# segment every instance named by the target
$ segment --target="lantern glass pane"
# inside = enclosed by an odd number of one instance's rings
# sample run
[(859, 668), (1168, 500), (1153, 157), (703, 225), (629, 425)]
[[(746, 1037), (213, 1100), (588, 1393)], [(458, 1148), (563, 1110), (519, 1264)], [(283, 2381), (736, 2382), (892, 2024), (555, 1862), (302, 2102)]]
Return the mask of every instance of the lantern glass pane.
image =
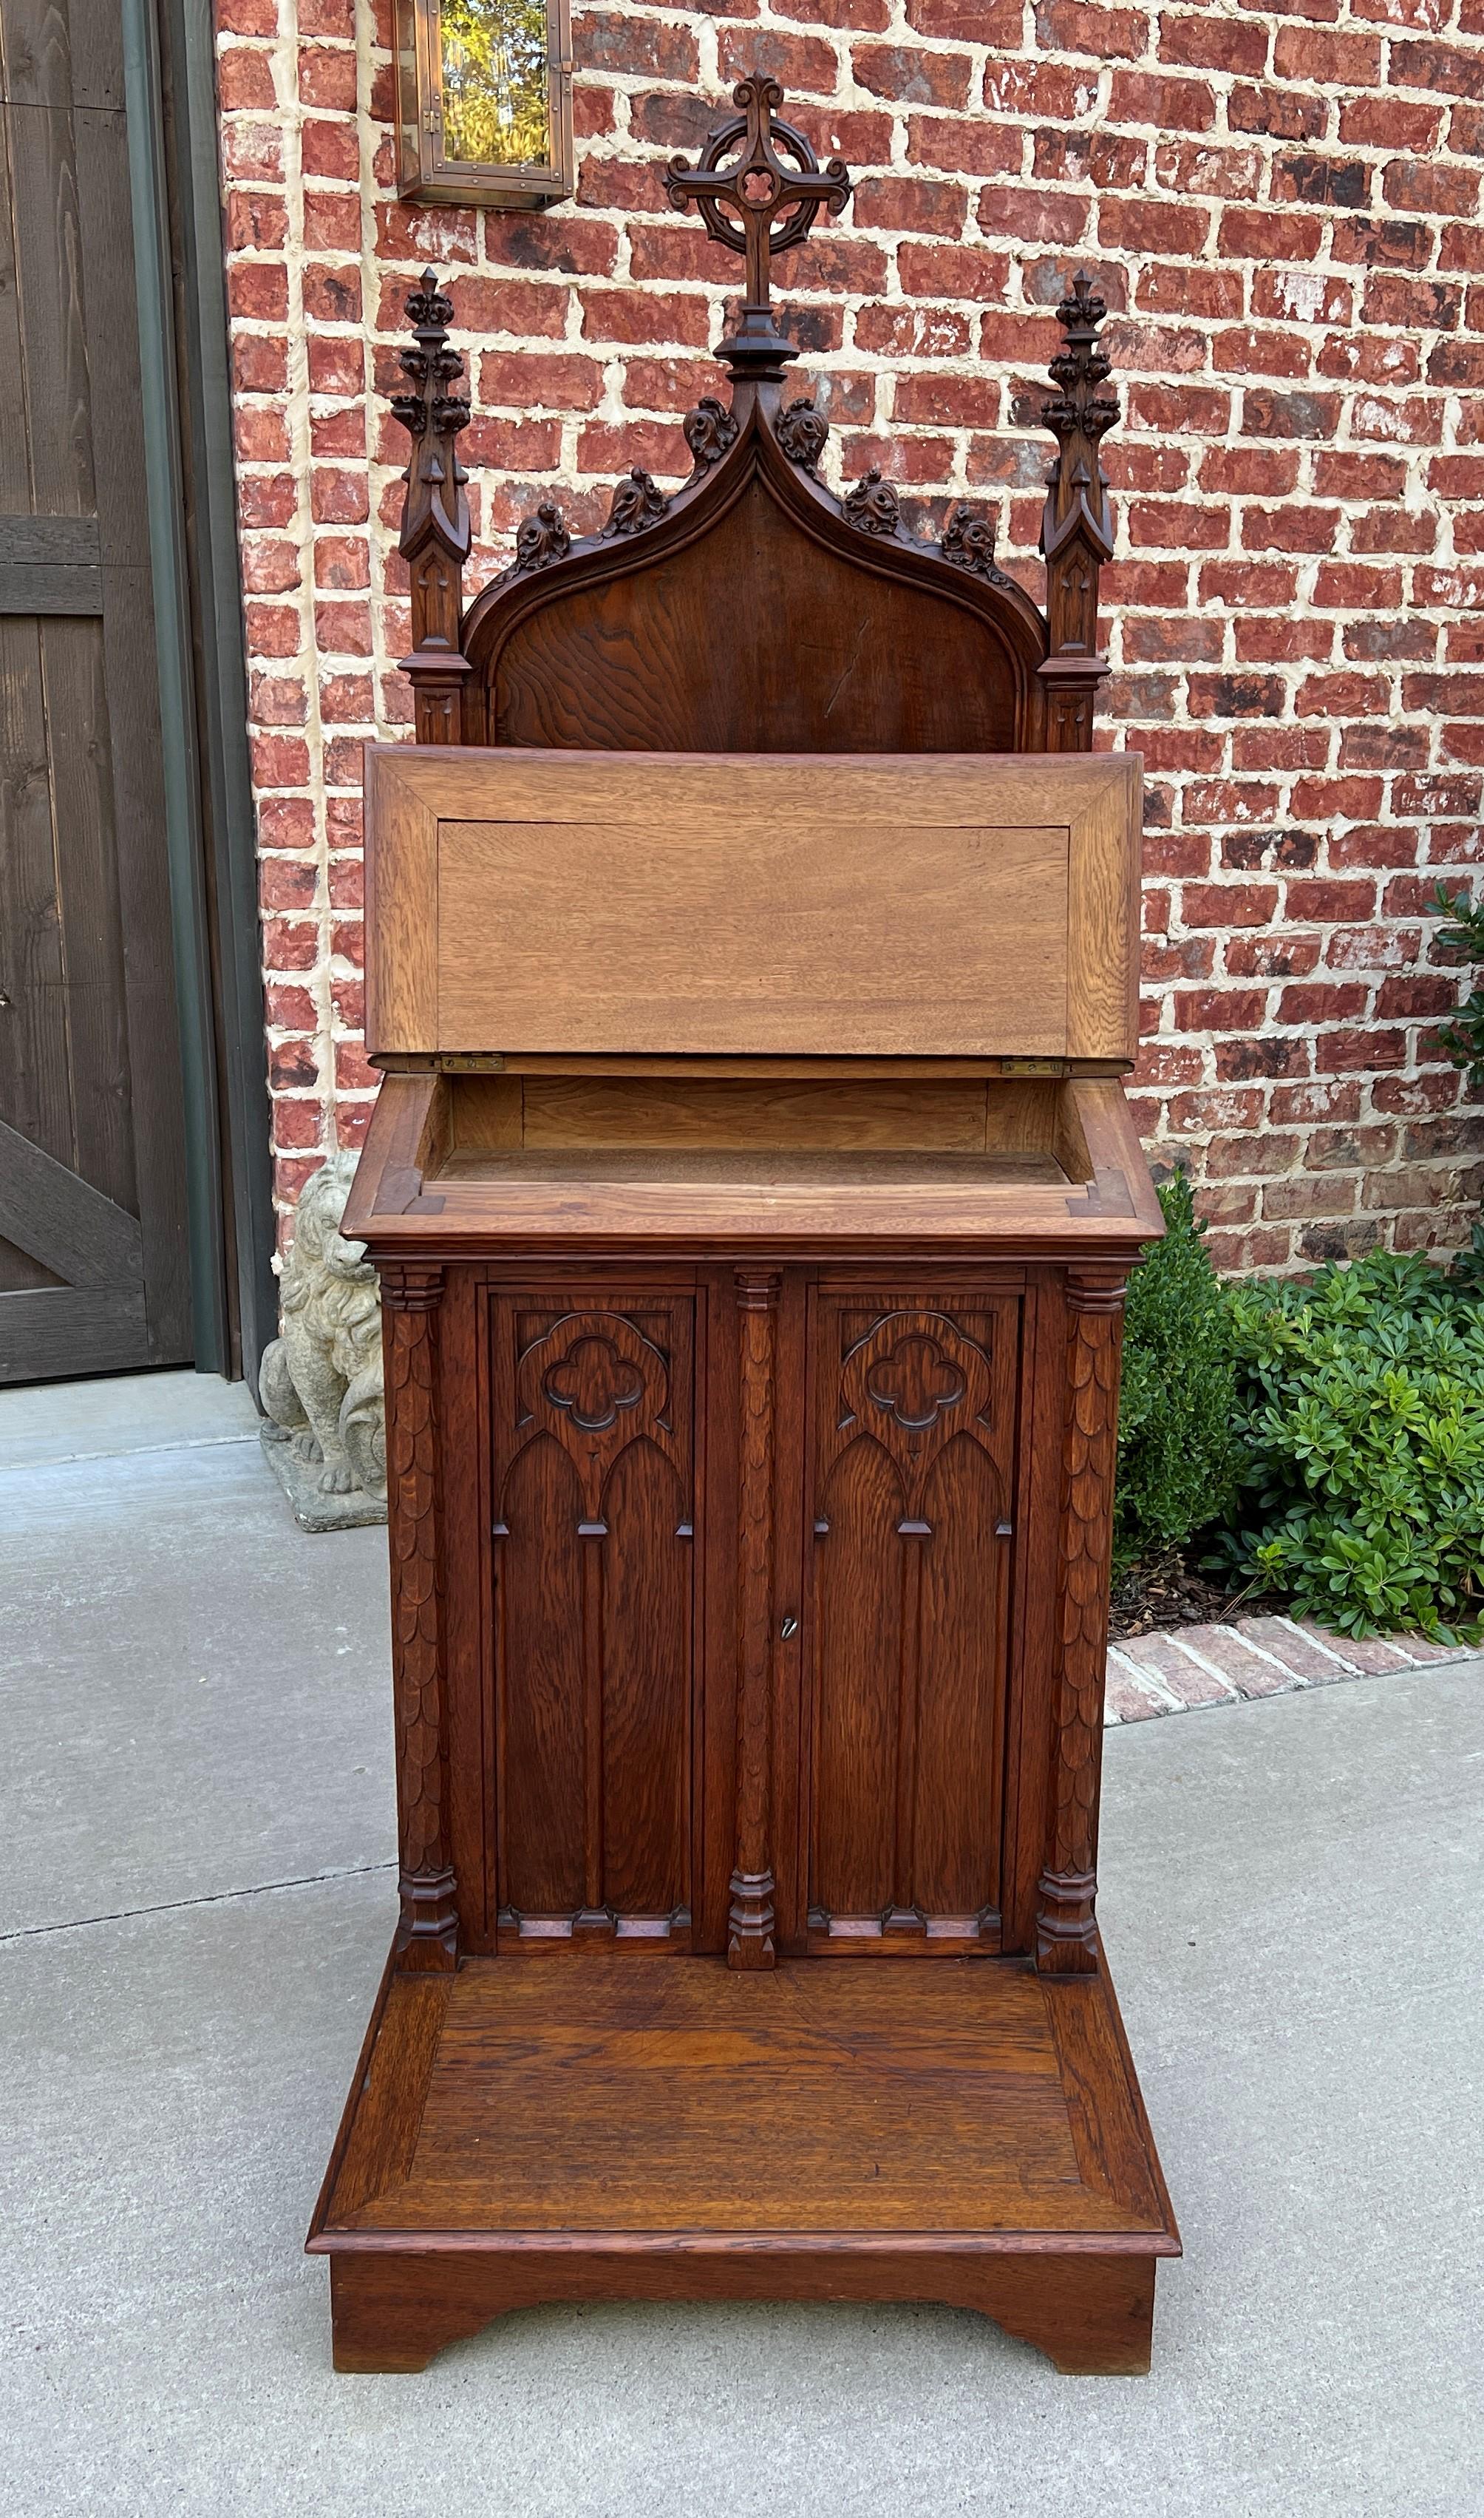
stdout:
[(550, 157), (546, 0), (440, 0), (440, 44), (443, 98), (443, 153), (445, 160), (490, 165), (545, 163)]

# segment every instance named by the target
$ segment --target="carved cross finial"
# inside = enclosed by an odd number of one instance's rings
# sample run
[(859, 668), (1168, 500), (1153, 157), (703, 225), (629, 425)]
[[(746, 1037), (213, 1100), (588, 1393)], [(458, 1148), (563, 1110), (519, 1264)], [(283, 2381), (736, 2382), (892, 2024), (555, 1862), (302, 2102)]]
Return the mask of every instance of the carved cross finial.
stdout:
[(806, 138), (777, 115), (784, 92), (774, 78), (756, 71), (735, 86), (732, 102), (742, 110), (713, 125), (695, 169), (679, 157), (672, 159), (663, 179), (669, 200), (679, 210), (696, 206), (711, 239), (745, 257), (744, 293), (740, 329), (720, 344), (720, 355), (735, 375), (780, 375), (784, 362), (797, 355), (772, 325), (771, 261), (805, 238), (822, 206), (839, 212), (851, 195), (850, 177), (842, 161), (833, 158), (822, 169)]
[(1113, 521), (1107, 482), (1099, 461), (1099, 440), (1119, 420), (1118, 399), (1102, 391), (1111, 364), (1097, 337), (1108, 309), (1087, 272), (1079, 269), (1057, 313), (1064, 337), (1049, 366), (1056, 392), (1042, 405), (1042, 419), (1058, 440), (1059, 454), (1049, 472), (1039, 544), (1047, 566), (1047, 610), (1050, 657), (1090, 669), (1096, 660), (1098, 566), (1113, 555)]
[(429, 268), (405, 303), (415, 341), (400, 352), (400, 365), (412, 389), (392, 397), (390, 410), (413, 439), (399, 546), (408, 558), (431, 538), (437, 539), (460, 565), (470, 552), (471, 533), (465, 487), (467, 476), (456, 456), (453, 441), (471, 418), (468, 397), (449, 390), (464, 374), (462, 358), (448, 346), (448, 328), (453, 313), (451, 301), (439, 287), (438, 275)]

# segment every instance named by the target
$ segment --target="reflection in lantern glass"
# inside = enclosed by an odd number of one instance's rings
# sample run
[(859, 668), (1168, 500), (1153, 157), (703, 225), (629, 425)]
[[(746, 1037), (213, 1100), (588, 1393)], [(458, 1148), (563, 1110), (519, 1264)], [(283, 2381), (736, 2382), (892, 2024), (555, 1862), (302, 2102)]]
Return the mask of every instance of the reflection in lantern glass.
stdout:
[(548, 158), (547, 19), (545, 0), (442, 0), (440, 15), (445, 159), (480, 164), (542, 163)]

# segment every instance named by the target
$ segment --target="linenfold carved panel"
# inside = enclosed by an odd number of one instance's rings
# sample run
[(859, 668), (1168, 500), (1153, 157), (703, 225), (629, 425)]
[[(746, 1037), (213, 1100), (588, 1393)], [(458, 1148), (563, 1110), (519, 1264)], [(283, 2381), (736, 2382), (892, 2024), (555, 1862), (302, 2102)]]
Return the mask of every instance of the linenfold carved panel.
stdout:
[(815, 1311), (812, 1642), (812, 1775), (809, 1840), (809, 1940), (816, 1949), (994, 1948), (998, 1930), (1004, 1646), (1018, 1309), (1016, 1296), (966, 1301), (952, 1313), (906, 1303), (863, 1317), (858, 1302), (822, 1294)]
[(685, 1298), (559, 1311), (503, 1295), (493, 1303), (491, 1392), (494, 1429), (497, 1874), (500, 1946), (587, 1938), (689, 1944), (693, 1649), (692, 1306)]

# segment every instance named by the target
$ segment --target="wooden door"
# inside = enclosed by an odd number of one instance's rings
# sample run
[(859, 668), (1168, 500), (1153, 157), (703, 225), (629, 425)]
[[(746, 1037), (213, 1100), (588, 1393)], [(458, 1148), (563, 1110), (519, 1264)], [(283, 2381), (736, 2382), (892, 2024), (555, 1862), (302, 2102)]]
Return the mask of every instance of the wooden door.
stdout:
[(692, 1947), (696, 1723), (695, 1297), (608, 1284), (597, 1293), (498, 1292), (491, 1305), (490, 1403), (492, 1425), (497, 1947), (584, 1940), (636, 1948)]
[(0, 68), (5, 176), (0, 277), (0, 1381), (186, 1361), (191, 1353), (184, 1160), (120, 31), (117, 0), (0, 0)]
[(810, 1563), (805, 1633), (807, 1794), (804, 1821), (808, 1949), (837, 1953), (957, 1952), (997, 1948), (1001, 1899), (1006, 1647), (1020, 1296), (958, 1294), (905, 1286), (867, 1292), (821, 1289), (811, 1309), (807, 1380), (812, 1435), (807, 1475), (806, 1547)]

